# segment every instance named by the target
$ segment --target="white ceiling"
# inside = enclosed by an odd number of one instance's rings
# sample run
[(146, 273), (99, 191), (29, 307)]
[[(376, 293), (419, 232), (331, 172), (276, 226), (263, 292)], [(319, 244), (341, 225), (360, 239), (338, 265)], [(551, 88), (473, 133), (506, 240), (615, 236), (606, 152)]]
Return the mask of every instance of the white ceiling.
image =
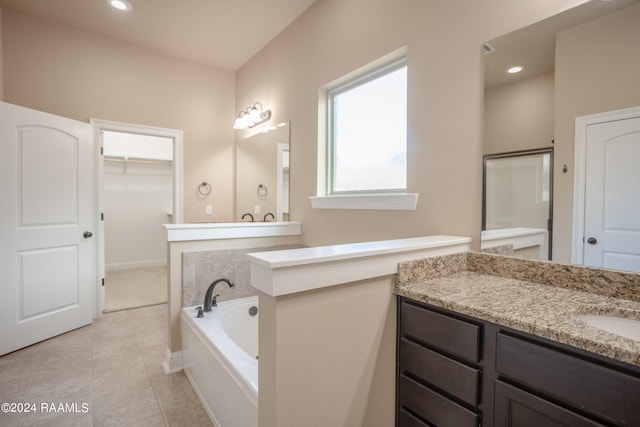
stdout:
[(114, 10), (105, 0), (0, 0), (2, 10), (11, 9), (74, 27), (185, 59), (195, 61), (226, 70), (236, 70), (284, 29), (316, 0), (129, 0), (133, 7), (128, 13)]

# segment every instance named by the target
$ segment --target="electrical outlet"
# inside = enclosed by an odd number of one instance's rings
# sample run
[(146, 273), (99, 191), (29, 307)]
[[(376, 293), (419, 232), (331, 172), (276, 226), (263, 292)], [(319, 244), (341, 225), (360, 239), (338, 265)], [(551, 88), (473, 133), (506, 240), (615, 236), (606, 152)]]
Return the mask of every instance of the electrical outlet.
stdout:
[(261, 206), (259, 205), (255, 205), (254, 208), (254, 214), (260, 214), (261, 212)]
[(206, 205), (205, 214), (209, 216), (212, 215), (212, 205)]

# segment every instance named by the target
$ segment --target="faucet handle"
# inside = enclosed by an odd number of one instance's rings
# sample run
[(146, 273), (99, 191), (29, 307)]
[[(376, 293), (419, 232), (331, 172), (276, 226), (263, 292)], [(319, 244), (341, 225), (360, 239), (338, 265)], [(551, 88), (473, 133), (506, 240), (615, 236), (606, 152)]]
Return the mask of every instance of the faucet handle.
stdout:
[(217, 304), (216, 298), (220, 296), (220, 294), (217, 294), (212, 297), (212, 302), (211, 306), (216, 308)]

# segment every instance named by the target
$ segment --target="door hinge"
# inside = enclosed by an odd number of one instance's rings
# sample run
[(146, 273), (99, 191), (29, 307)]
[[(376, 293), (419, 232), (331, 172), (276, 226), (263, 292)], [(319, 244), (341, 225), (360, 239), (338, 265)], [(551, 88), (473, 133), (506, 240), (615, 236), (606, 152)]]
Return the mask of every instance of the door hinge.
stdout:
[(101, 282), (102, 287), (106, 286), (105, 285), (105, 279), (103, 278), (102, 277)]
[(104, 221), (104, 213), (101, 213), (101, 221)]
[(100, 148), (100, 155), (103, 155), (103, 150), (104, 152), (102, 145)]

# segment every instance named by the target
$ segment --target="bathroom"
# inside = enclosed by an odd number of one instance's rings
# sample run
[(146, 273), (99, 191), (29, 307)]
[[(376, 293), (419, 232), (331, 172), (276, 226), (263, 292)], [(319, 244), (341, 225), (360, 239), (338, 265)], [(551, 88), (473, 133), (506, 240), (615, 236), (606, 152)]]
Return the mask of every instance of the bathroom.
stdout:
[[(153, 50), (129, 45), (55, 22), (16, 11), (3, 2), (3, 100), (83, 121), (96, 118), (184, 130), (184, 166), (183, 185), (185, 222), (212, 222), (236, 220), (234, 185), (234, 143), (243, 133), (230, 128), (239, 110), (258, 101), (272, 111), (271, 123), (290, 121), (291, 160), (290, 219), (302, 223), (302, 244), (313, 246), (404, 238), (442, 234), (472, 237), (472, 249), (480, 249), (482, 190), (483, 121), (482, 112), (483, 58), (478, 52), (482, 43), (582, 3), (574, 0), (517, 3), (504, 1), (468, 2), (405, 1), (401, 3), (385, 0), (371, 2), (318, 0), (296, 20), (248, 61), (225, 68), (167, 56)], [(308, 198), (317, 194), (318, 87), (403, 46), (407, 46), (409, 67), (408, 120), (408, 191), (419, 194), (415, 211), (313, 210)], [(570, 262), (572, 174), (562, 174), (562, 164), (573, 165), (572, 145), (556, 134), (554, 166), (556, 179), (554, 260)], [(195, 190), (204, 180), (212, 185), (212, 197), (204, 201), (196, 196)], [(70, 70), (82, 57), (83, 80)], [(637, 100), (607, 107), (607, 111), (639, 104)], [(206, 204), (212, 205), (212, 215), (206, 215)]]

